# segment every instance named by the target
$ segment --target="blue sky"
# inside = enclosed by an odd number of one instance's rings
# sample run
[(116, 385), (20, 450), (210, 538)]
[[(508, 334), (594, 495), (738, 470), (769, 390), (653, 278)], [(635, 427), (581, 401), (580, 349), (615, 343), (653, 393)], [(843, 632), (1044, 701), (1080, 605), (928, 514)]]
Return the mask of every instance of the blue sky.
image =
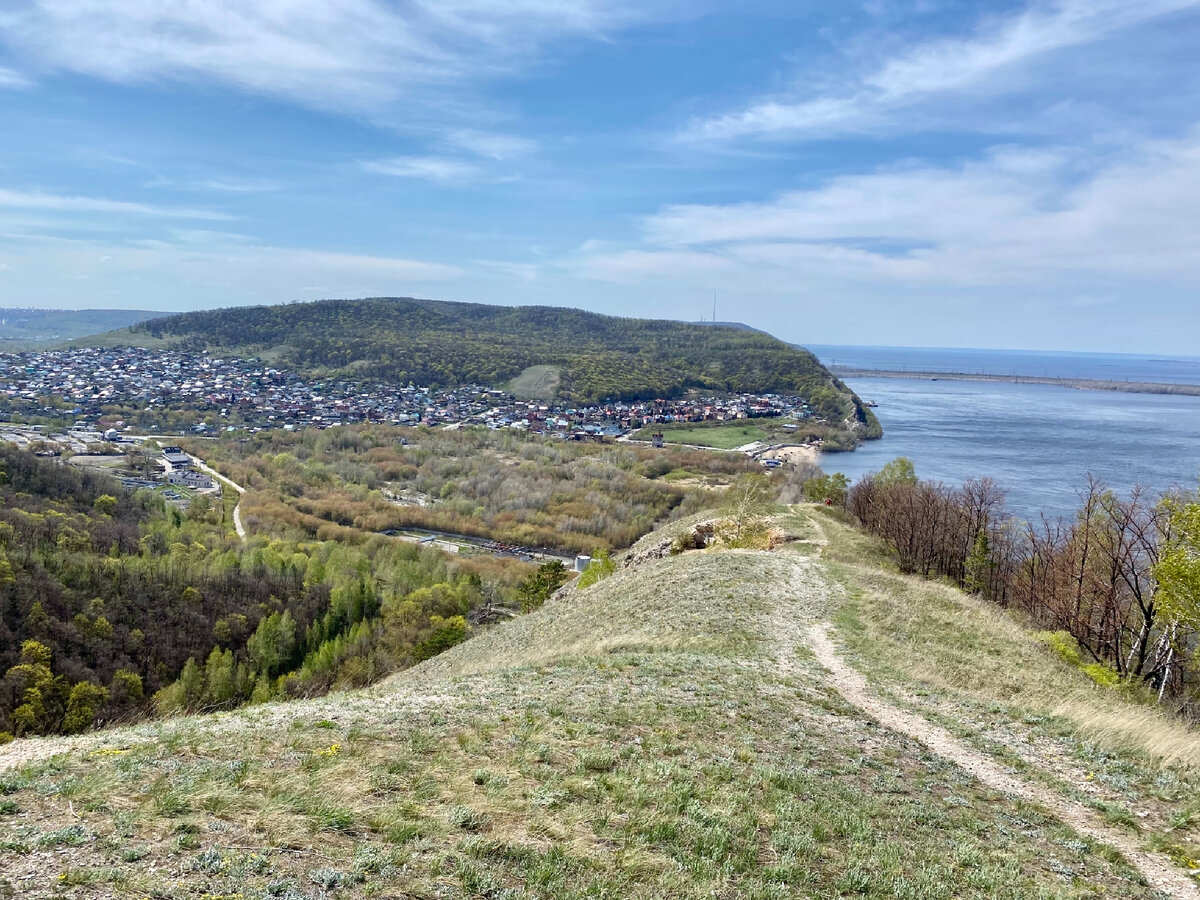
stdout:
[(334, 297), (404, 295), (487, 302), (571, 305), (614, 314), (699, 319), (717, 298), (719, 319), (741, 320), (800, 342), (1195, 352), (1200, 341), (1200, 0), (745, 2), (638, 0), (3, 0), (0, 11), (0, 306), (187, 309)]

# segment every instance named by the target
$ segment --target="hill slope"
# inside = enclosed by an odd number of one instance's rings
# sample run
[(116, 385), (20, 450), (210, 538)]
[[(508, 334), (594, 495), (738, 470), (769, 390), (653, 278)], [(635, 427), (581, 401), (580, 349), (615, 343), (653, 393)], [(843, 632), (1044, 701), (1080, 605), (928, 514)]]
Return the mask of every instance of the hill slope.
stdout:
[(659, 320), (619, 318), (559, 307), (509, 307), (404, 298), (374, 298), (194, 312), (152, 321), (104, 339), (200, 347), (246, 354), (266, 354), (272, 360), (304, 372), (404, 381), (438, 387), (469, 383), (501, 385), (533, 366), (557, 366), (561, 377), (557, 390), (565, 397), (588, 402), (606, 398), (645, 399), (676, 396), (690, 388), (715, 391), (794, 392), (806, 396), (827, 418), (867, 420), (857, 398), (811, 354), (761, 332)]
[[(1045, 653), (1021, 628), (957, 592), (895, 576), (862, 561), (871, 548), (820, 513), (805, 512), (782, 523), (801, 539), (776, 552), (704, 552), (646, 561), (462, 645), (372, 690), (209, 717), (160, 722), (71, 740), (20, 742), (0, 750), (0, 872), (20, 896), (99, 895), (250, 897), (774, 897), (1045, 898), (1196, 896), (1187, 874), (1156, 847), (1184, 863), (1194, 852), (1191, 806), (1200, 756), (1193, 735), (1156, 713), (1115, 699)], [(958, 677), (969, 659), (973, 678)]]

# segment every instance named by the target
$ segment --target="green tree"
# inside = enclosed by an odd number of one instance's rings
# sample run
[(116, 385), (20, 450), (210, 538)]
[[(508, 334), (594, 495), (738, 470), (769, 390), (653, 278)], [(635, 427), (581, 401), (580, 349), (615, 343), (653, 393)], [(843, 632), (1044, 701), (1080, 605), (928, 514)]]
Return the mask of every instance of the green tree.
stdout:
[(970, 593), (975, 594), (983, 593), (990, 583), (992, 570), (991, 547), (987, 529), (981, 528), (977, 532), (972, 549), (965, 562), (964, 589)]
[(896, 457), (883, 466), (881, 470), (875, 476), (876, 485), (883, 487), (895, 485), (902, 486), (912, 486), (917, 484), (918, 480), (913, 462), (906, 457)]
[(1159, 587), (1156, 597), (1164, 620), (1200, 629), (1200, 503), (1194, 498), (1171, 498), (1162, 502), (1169, 517), (1169, 538), (1160, 550), (1159, 560), (1152, 570)]
[(296, 647), (296, 628), (290, 612), (286, 610), (282, 613), (276, 612), (261, 620), (255, 632), (247, 642), (246, 648), (250, 659), (257, 671), (271, 676), (279, 673), (287, 662), (291, 659)]
[(214, 647), (209, 656), (205, 665), (205, 682), (203, 704), (204, 708), (226, 708), (232, 704), (236, 696), (235, 667), (232, 650), (221, 651), (219, 647)]
[(120, 705), (135, 705), (141, 703), (144, 698), (144, 690), (143, 681), (140, 675), (128, 669), (118, 669), (114, 674), (110, 686), (110, 691), (114, 702)]
[(453, 616), (446, 618), (435, 615), (430, 617), (431, 632), (414, 648), (414, 660), (418, 662), (432, 657), (465, 640), (468, 636), (469, 626), (464, 616)]
[(97, 712), (107, 701), (109, 697), (108, 689), (87, 681), (81, 681), (72, 686), (70, 691), (65, 715), (63, 720), (62, 729), (65, 733), (72, 734), (81, 732), (91, 727), (96, 717)]
[(254, 685), (249, 702), (252, 704), (258, 704), (268, 702), (273, 699), (275, 693), (271, 679), (264, 673), (259, 673), (258, 677)]
[(616, 564), (606, 549), (600, 549), (594, 553), (592, 559), (577, 581), (577, 587), (581, 589), (588, 587), (612, 575), (616, 570)]
[(1158, 562), (1151, 569), (1158, 586), (1155, 598), (1163, 622), (1169, 623), (1163, 639), (1170, 644), (1159, 683), (1159, 701), (1163, 697), (1177, 653), (1176, 641), (1181, 626), (1190, 630), (1200, 629), (1200, 502), (1194, 497), (1169, 497), (1161, 502), (1168, 517), (1168, 538), (1160, 549)]
[(819, 503), (827, 502), (841, 507), (845, 507), (849, 482), (849, 478), (841, 472), (830, 475), (823, 474), (807, 480), (803, 486), (804, 498), (810, 502)]
[(10, 668), (6, 674), (21, 701), (11, 715), (16, 734), (43, 733), (52, 729), (60, 704), (61, 680), (54, 675), (51, 669), (52, 652), (49, 648), (37, 641), (27, 640), (23, 642), (18, 664)]
[(722, 511), (725, 517), (721, 530), (722, 540), (731, 547), (742, 547), (758, 545), (765, 535), (767, 528), (766, 518), (772, 507), (771, 484), (764, 474), (754, 473), (741, 476), (728, 490)]
[(110, 516), (114, 513), (117, 507), (117, 500), (114, 496), (107, 494), (103, 494), (95, 499), (93, 506), (97, 512), (103, 515)]
[(535, 572), (518, 586), (518, 598), (522, 610), (528, 612), (541, 606), (567, 580), (569, 573), (561, 561), (557, 560), (541, 564)]
[(203, 698), (204, 684), (204, 673), (202, 667), (197, 664), (194, 658), (190, 656), (183, 669), (177, 682), (179, 688), (181, 704), (179, 708), (184, 710), (198, 708)]

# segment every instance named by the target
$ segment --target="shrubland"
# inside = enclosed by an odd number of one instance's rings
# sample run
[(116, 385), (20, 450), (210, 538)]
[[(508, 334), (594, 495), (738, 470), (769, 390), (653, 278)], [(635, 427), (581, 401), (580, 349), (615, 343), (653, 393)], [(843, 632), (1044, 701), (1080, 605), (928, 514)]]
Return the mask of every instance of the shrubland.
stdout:
[(371, 683), (464, 641), (477, 625), (539, 607), (569, 576), (560, 562), (540, 567), (484, 554), (446, 554), (374, 532), (416, 526), (594, 553), (601, 568), (608, 550), (630, 544), (660, 521), (720, 502), (728, 485), (756, 466), (744, 457), (604, 445), (575, 445), (483, 430), (442, 431), (369, 427), (299, 433), (270, 432), (246, 442), (205, 442), (195, 448), (249, 488), (242, 510), (252, 538), (244, 543), (230, 533), (230, 504), (202, 497), (183, 511), (146, 492), (125, 493), (114, 480), (0, 445), (0, 638), (0, 735), (71, 732), (147, 714), (222, 709)]
[[(1004, 490), (989, 479), (971, 479), (958, 488), (919, 479), (910, 461), (900, 458), (854, 484), (844, 495), (844, 505), (862, 527), (883, 539), (900, 572), (944, 579), (1003, 608), (1017, 612), (1043, 631), (1045, 644), (1100, 683), (1140, 691), (1160, 701), (1168, 700), (1191, 712), (1197, 687), (1192, 663), (1200, 624), (1197, 564), (1200, 531), (1187, 525), (1198, 517), (1196, 499), (1177, 493), (1152, 498), (1137, 488), (1124, 498), (1090, 478), (1080, 491), (1080, 508), (1074, 517), (1019, 521), (1004, 512)], [(829, 484), (812, 480), (813, 492), (828, 492)]]
[(533, 547), (548, 547), (583, 553), (627, 547), (664, 519), (699, 509), (738, 476), (760, 468), (744, 456), (674, 448), (659, 450), (634, 445), (580, 443), (480, 427), (451, 430), (370, 425), (295, 432), (265, 431), (244, 440), (226, 437), (218, 442), (194, 442), (188, 446), (211, 461), (249, 491), (242, 511), (252, 528), (282, 535), (327, 538), (410, 528), (431, 529)]

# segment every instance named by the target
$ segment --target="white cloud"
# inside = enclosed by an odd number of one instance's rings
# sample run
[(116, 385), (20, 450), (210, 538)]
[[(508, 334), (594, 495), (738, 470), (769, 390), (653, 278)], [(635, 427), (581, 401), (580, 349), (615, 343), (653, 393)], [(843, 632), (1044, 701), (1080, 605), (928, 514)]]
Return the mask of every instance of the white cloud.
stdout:
[(670, 247), (772, 240), (821, 242), (855, 240), (897, 241), (907, 244), (962, 238), (990, 230), (994, 222), (1011, 218), (1051, 196), (1068, 161), (1062, 153), (997, 150), (984, 159), (953, 168), (910, 165), (889, 168), (868, 174), (837, 177), (815, 190), (786, 192), (770, 202), (723, 205), (673, 205), (646, 219), (645, 230), (649, 242)]
[(22, 88), (30, 86), (32, 83), (28, 78), (16, 71), (6, 67), (0, 66), (0, 89)]
[(479, 131), (471, 129), (460, 129), (449, 132), (445, 139), (447, 143), (479, 156), (496, 160), (505, 160), (532, 152), (536, 146), (534, 142), (528, 139), (512, 135)]
[(122, 214), (153, 217), (213, 220), (227, 220), (232, 218), (225, 214), (208, 210), (163, 206), (82, 196), (18, 191), (0, 189), (0, 208), (10, 208), (72, 213), (99, 213)]
[(807, 98), (796, 92), (759, 99), (740, 110), (692, 122), (682, 135), (689, 139), (717, 139), (844, 134), (874, 128), (918, 102), (933, 96), (966, 92), (982, 86), (989, 92), (1004, 91), (1003, 74), (1057, 51), (1102, 40), (1141, 23), (1181, 10), (1200, 8), (1200, 0), (1061, 0), (1055, 3), (1036, 3), (1016, 16), (989, 19), (971, 36), (928, 41), (909, 51), (880, 61), (858, 76), (847, 76), (847, 89)]
[(197, 186), (205, 189), (233, 193), (251, 193), (270, 192), (280, 190), (282, 186), (276, 181), (265, 179), (255, 179), (231, 177), (224, 177), (200, 181)]
[(1185, 140), (1142, 144), (1083, 171), (1080, 154), (1068, 147), (1042, 153), (1000, 148), (980, 159), (955, 166), (913, 165), (836, 178), (810, 190), (788, 192), (762, 203), (669, 206), (643, 221), (645, 245), (632, 251), (586, 246), (571, 263), (578, 272), (617, 283), (648, 272), (696, 291), (722, 285), (739, 290), (759, 289), (784, 294), (820, 289), (835, 297), (890, 297), (900, 290), (920, 290), (930, 296), (982, 297), (1000, 291), (1080, 308), (1079, 297), (1125, 297), (1145, 304), (1162, 296), (1187, 296), (1200, 276), (1200, 134), (1199, 130)]
[(442, 183), (468, 181), (479, 177), (482, 171), (479, 166), (451, 158), (431, 156), (403, 156), (381, 160), (360, 162), (361, 169), (370, 173), (396, 177), (413, 178)]
[(594, 253), (584, 253), (573, 267), (575, 273), (581, 277), (630, 285), (644, 286), (659, 280), (676, 281), (684, 272), (690, 284), (698, 278), (709, 279), (721, 274), (733, 275), (740, 266), (728, 257), (711, 252), (664, 250), (619, 250)]
[(12, 267), (6, 263), (0, 263), (0, 271), (12, 271)]
[(492, 76), (523, 67), (544, 43), (569, 36), (601, 36), (608, 30), (645, 15), (650, 6), (625, 0), (417, 0), (395, 5), (377, 0), (195, 0), (122, 0), (118, 3), (93, 0), (11, 0), (0, 14), (0, 39), (35, 66), (80, 73), (122, 83), (167, 79), (204, 79), (256, 93), (280, 96), (329, 110), (375, 111), (418, 86), (451, 84), (478, 75)]

